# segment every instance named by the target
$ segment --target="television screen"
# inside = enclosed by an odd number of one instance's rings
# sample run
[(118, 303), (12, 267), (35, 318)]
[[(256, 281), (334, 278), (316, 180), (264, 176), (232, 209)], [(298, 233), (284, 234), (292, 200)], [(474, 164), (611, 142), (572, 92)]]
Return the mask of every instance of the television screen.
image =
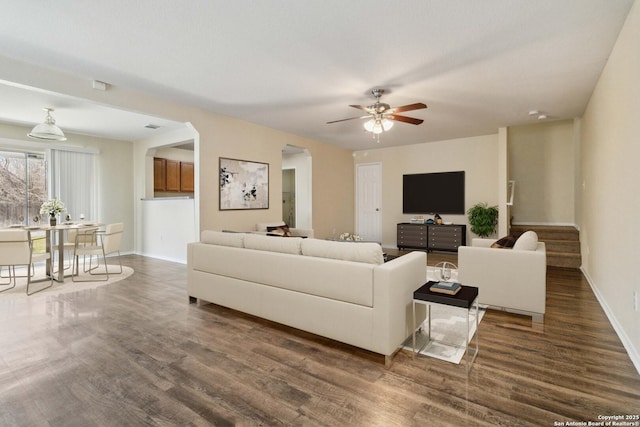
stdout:
[(419, 174), (408, 174), (403, 176), (403, 213), (408, 214), (465, 214), (465, 171), (457, 171), (455, 172), (427, 173)]

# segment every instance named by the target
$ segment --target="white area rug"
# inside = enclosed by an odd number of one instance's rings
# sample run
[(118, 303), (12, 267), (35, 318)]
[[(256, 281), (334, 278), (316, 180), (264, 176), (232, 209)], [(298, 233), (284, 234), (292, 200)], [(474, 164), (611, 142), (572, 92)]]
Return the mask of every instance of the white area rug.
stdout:
[[(465, 354), (464, 345), (466, 336), (469, 341), (476, 332), (476, 310), (471, 310), (469, 318), (469, 333), (467, 337), (467, 310), (460, 308), (436, 304), (431, 304), (431, 339), (430, 343), (427, 336), (428, 326), (426, 319), (423, 324), (420, 333), (416, 333), (416, 348), (421, 349), (420, 354), (457, 364), (460, 363)], [(411, 336), (403, 343), (403, 348), (413, 352)], [(479, 324), (486, 311), (485, 307), (479, 306)], [(475, 337), (471, 343), (474, 348), (469, 351), (475, 351)]]
[[(445, 305), (431, 304), (431, 342), (427, 343), (428, 339), (427, 334), (428, 328), (426, 319), (422, 326), (421, 332), (416, 334), (416, 348), (421, 349), (420, 354), (457, 364), (460, 363), (465, 354), (463, 346), (467, 330), (467, 310)], [(470, 330), (468, 339), (472, 338), (476, 331), (475, 309), (473, 309), (469, 318), (469, 323)], [(434, 269), (430, 265), (426, 270), (426, 280), (438, 281)], [(412, 337), (410, 337), (403, 343), (403, 348), (413, 352)], [(481, 305), (479, 309), (478, 325), (487, 310)], [(457, 270), (452, 270), (451, 280), (457, 280), (458, 276)], [(475, 339), (471, 343), (475, 351)]]
[[(0, 293), (0, 299), (19, 298), (33, 298), (42, 295), (60, 294), (80, 291), (88, 289), (94, 289), (98, 287), (115, 283), (131, 276), (134, 272), (133, 268), (123, 266), (123, 274), (110, 274), (114, 271), (119, 271), (119, 265), (108, 265), (109, 271), (109, 281), (85, 282), (73, 282), (71, 276), (66, 276), (64, 283), (53, 282), (53, 286), (49, 288), (33, 294), (30, 296), (26, 295), (26, 278), (22, 277), (18, 278), (16, 286), (12, 289)], [(32, 291), (37, 290), (49, 285), (49, 280), (33, 283), (34, 281), (45, 279), (44, 263), (36, 266), (35, 273), (30, 289)], [(2, 277), (1, 282), (4, 283), (8, 281), (6, 277), (8, 272), (5, 266), (2, 270)], [(26, 273), (26, 268), (16, 268), (16, 274), (23, 277)], [(85, 273), (81, 273), (80, 279), (94, 278)], [(98, 272), (104, 272), (104, 266), (95, 271)], [(9, 286), (0, 285), (0, 290), (6, 289)]]

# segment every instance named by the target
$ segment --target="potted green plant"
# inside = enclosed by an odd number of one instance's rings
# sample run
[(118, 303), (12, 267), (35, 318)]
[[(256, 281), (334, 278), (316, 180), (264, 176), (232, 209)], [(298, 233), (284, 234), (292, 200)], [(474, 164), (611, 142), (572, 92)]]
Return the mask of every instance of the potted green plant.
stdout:
[(478, 203), (467, 211), (468, 219), (471, 226), (471, 231), (477, 235), (484, 238), (495, 232), (498, 220), (498, 216), (499, 212), (497, 206), (488, 207), (487, 203)]

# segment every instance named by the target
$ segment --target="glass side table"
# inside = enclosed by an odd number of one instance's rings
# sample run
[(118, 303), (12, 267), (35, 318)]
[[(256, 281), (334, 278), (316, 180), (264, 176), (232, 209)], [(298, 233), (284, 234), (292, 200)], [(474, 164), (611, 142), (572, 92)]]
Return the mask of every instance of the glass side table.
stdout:
[[(416, 322), (416, 304), (422, 304), (426, 306), (427, 314), (427, 339), (426, 343), (416, 350), (416, 333), (423, 327), (414, 328), (412, 340), (413, 357), (423, 349), (430, 342), (437, 342), (431, 339), (431, 304), (438, 304), (456, 307), (467, 310), (467, 338), (462, 346), (456, 343), (440, 342), (444, 344), (464, 349), (467, 371), (469, 372), (477, 356), (479, 349), (479, 335), (478, 330), (479, 320), (478, 287), (461, 285), (460, 291), (454, 295), (450, 295), (431, 291), (429, 288), (437, 282), (429, 281), (414, 292), (413, 299), (413, 326)], [(475, 332), (472, 337), (469, 336), (471, 331), (471, 318), (472, 310), (475, 310)], [(470, 345), (472, 341), (475, 341), (475, 346)]]

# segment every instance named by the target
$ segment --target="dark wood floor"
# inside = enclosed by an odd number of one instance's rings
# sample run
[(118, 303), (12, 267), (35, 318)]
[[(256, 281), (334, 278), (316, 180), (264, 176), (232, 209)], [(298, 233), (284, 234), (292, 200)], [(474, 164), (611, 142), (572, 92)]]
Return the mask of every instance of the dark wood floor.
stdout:
[[(421, 425), (485, 426), (554, 426), (554, 422), (599, 421), (598, 416), (640, 414), (640, 378), (589, 287), (578, 270), (549, 269), (546, 324), (540, 329), (532, 329), (528, 318), (490, 310), (480, 325), (480, 353), (468, 377), (464, 366), (427, 358), (412, 359), (407, 351), (398, 352), (390, 369), (385, 369), (383, 358), (371, 353), (213, 305), (200, 307), (188, 304), (185, 290), (186, 266), (139, 256), (126, 256), (125, 263), (137, 271), (131, 278), (93, 291), (9, 301), (0, 299), (0, 426), (268, 425), (399, 426)], [(429, 254), (429, 265), (441, 257), (437, 254)]]

